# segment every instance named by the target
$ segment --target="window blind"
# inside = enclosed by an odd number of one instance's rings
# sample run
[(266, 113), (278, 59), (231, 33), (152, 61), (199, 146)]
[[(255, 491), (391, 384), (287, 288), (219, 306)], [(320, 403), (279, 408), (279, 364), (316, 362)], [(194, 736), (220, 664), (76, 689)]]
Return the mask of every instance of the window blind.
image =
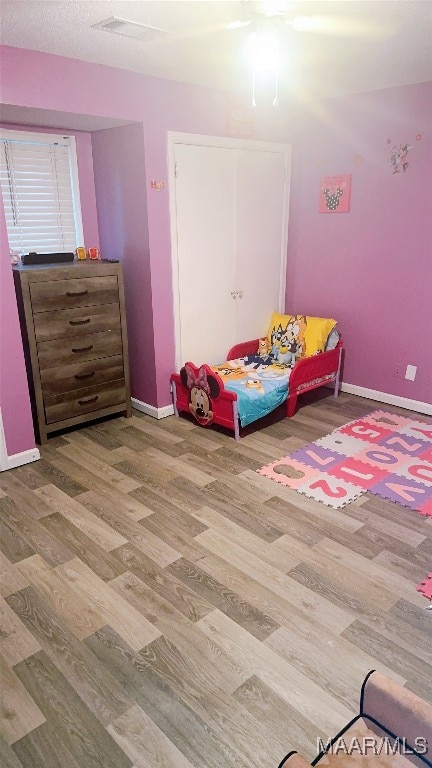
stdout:
[(0, 176), (10, 248), (21, 254), (33, 251), (44, 253), (60, 251), (73, 251), (78, 245), (82, 245), (82, 228), (76, 168), (75, 142), (73, 138), (46, 134), (21, 134), (17, 131), (2, 131), (0, 138)]

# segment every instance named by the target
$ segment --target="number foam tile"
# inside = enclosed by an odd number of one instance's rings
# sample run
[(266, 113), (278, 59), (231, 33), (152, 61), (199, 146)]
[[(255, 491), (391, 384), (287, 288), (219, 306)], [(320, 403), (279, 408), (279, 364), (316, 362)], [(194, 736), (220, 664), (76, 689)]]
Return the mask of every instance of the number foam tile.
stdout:
[[(269, 464), (257, 470), (257, 473), (295, 490), (302, 484), (316, 476), (319, 472), (310, 467), (302, 464), (289, 456), (286, 456)], [(291, 477), (281, 472), (275, 471), (278, 467), (290, 469), (297, 473), (301, 473), (301, 477)]]
[(386, 478), (370, 488), (368, 492), (380, 496), (414, 510), (419, 511), (421, 506), (432, 500), (432, 489), (413, 480), (393, 474)]
[(393, 414), (382, 410), (378, 410), (368, 414), (365, 418), (366, 421), (371, 424), (376, 424), (383, 427), (388, 430), (396, 431), (400, 431), (401, 428), (410, 424), (412, 420), (406, 417)]
[(336, 431), (316, 441), (314, 445), (339, 453), (344, 456), (354, 456), (365, 450), (367, 448), (373, 449), (375, 445), (371, 443), (367, 443), (360, 439), (343, 434), (338, 431)]
[(353, 484), (327, 474), (319, 472), (315, 477), (298, 487), (297, 491), (306, 496), (336, 509), (344, 507), (365, 492), (362, 488)]

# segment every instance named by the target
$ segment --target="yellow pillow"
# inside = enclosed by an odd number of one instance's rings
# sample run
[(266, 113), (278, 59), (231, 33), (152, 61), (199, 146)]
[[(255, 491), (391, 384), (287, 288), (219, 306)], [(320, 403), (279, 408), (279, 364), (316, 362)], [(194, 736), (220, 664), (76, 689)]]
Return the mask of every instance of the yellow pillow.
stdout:
[(274, 355), (281, 346), (286, 348), (298, 357), (311, 356), (319, 352), (323, 352), (329, 335), (338, 322), (332, 319), (319, 318), (301, 315), (285, 315), (273, 312), (267, 337)]

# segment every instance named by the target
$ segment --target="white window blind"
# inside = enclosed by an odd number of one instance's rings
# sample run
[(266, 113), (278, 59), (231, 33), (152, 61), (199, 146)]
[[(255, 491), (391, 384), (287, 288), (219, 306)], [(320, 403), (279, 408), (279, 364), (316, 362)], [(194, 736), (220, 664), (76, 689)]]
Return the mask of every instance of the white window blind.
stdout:
[(40, 253), (63, 251), (74, 251), (77, 245), (83, 245), (82, 225), (78, 183), (75, 142), (74, 137), (65, 137), (60, 135), (29, 133), (2, 129), (0, 135), (0, 176), (10, 248), (21, 254), (33, 251)]

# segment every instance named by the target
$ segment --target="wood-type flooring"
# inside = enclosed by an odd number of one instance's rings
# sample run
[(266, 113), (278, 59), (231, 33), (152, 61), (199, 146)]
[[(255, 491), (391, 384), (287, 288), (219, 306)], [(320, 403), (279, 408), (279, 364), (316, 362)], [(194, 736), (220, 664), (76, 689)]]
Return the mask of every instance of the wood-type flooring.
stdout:
[(256, 474), (256, 469), (377, 408), (404, 414), (401, 410), (342, 393), (341, 398), (305, 396), (294, 419), (268, 419), (265, 426), (250, 428), (237, 444), (229, 433), (200, 427), (185, 418), (156, 421), (135, 411), (132, 419), (115, 418), (53, 437), (41, 450), (41, 461), (0, 474), (0, 653), (2, 684), (0, 709), (1, 765), (10, 768), (272, 768), (293, 748), (311, 760), (317, 751), (317, 739), (332, 736), (357, 712), (361, 681), (369, 669), (380, 669), (427, 700), (432, 701), (432, 615), (415, 586), (432, 567), (432, 520), (368, 493), (340, 511), (329, 508)]

